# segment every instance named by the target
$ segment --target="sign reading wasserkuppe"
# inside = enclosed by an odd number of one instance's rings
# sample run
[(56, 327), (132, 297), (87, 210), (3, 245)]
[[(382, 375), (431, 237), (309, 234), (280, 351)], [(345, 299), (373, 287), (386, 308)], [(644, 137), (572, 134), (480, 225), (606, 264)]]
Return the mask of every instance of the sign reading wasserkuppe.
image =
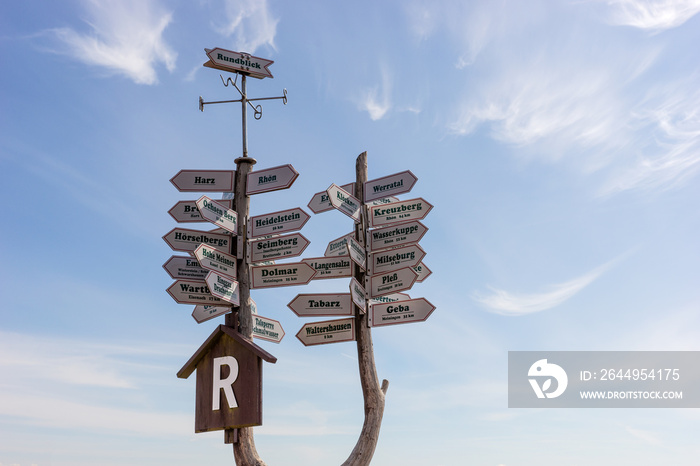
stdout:
[(176, 251), (187, 252), (193, 252), (201, 244), (205, 244), (223, 250), (229, 250), (232, 239), (230, 235), (209, 232), (197, 230), (178, 228), (174, 228), (162, 238), (169, 244), (172, 249)]
[(262, 170), (251, 172), (247, 175), (246, 194), (254, 194), (273, 191), (277, 190), (286, 189), (290, 187), (299, 175), (292, 165), (289, 164)]
[(370, 250), (375, 251), (387, 248), (401, 246), (418, 243), (429, 229), (419, 221), (411, 221), (413, 222), (404, 223), (397, 225), (374, 229), (370, 231), (368, 241), (370, 245)]
[(210, 289), (212, 295), (236, 306), (240, 306), (239, 283), (223, 275), (218, 274), (217, 272), (210, 271), (206, 278), (206, 282)]
[(355, 331), (354, 318), (343, 319), (309, 323), (305, 324), (295, 336), (306, 346), (355, 340)]
[(250, 288), (262, 288), (301, 285), (307, 284), (315, 276), (316, 272), (312, 267), (302, 262), (296, 262), (277, 265), (273, 265), (251, 266), (251, 275), (252, 278)]
[(202, 244), (194, 251), (194, 254), (202, 268), (207, 270), (216, 272), (235, 280), (237, 277), (237, 264), (236, 257), (215, 248)]
[(309, 240), (299, 233), (293, 233), (288, 235), (282, 235), (269, 238), (254, 240), (250, 242), (250, 262), (255, 263), (283, 258), (300, 256), (309, 244)]
[(234, 187), (235, 170), (181, 170), (169, 181), (181, 192), (232, 192)]
[(238, 217), (236, 212), (219, 203), (214, 201), (206, 196), (201, 196), (196, 203), (201, 216), (206, 220), (234, 234), (237, 234)]
[(204, 66), (230, 72), (242, 73), (260, 79), (267, 77), (274, 78), (268, 68), (274, 62), (271, 60), (255, 57), (249, 54), (236, 52), (219, 48), (205, 49), (206, 54), (210, 58), (209, 62), (204, 63)]
[(370, 306), (370, 325), (374, 327), (413, 322), (421, 322), (426, 320), (436, 307), (424, 298), (414, 299), (389, 303), (374, 304)]
[(319, 316), (349, 316), (353, 315), (351, 303), (352, 303), (350, 293), (343, 293), (339, 294), (299, 294), (287, 305), (298, 317)]
[(364, 201), (367, 202), (377, 199), (409, 192), (418, 179), (409, 170), (373, 180), (367, 181), (364, 186)]
[(292, 231), (300, 230), (308, 220), (310, 218), (308, 214), (300, 208), (297, 208), (251, 217), (248, 224), (249, 236), (255, 238), (271, 234), (280, 233), (284, 233)]
[(409, 200), (396, 202), (379, 206), (374, 206), (370, 208), (370, 226), (374, 228), (389, 225), (404, 223), (425, 218), (433, 206), (421, 198), (418, 198)]

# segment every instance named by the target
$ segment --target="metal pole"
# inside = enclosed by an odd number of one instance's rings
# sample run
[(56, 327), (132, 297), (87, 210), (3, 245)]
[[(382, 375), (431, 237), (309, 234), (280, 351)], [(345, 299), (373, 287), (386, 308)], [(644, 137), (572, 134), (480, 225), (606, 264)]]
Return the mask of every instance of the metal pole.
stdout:
[(242, 89), (241, 93), (243, 98), (241, 99), (242, 105), (242, 157), (247, 158), (248, 156), (247, 133), (247, 84), (246, 75), (242, 75), (242, 83), (241, 81)]

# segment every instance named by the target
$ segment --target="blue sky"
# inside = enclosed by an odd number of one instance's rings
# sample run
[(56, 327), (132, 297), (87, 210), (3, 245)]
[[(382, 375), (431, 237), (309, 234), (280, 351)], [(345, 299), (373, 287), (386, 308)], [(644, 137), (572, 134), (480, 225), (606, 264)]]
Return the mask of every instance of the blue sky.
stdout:
[[(425, 297), (438, 308), (426, 322), (373, 329), (378, 376), (390, 380), (383, 425), (373, 465), (691, 465), (697, 462), (698, 409), (507, 409), (507, 351), (519, 350), (700, 350), (700, 214), (700, 52), (699, 0), (459, 1), (301, 2), (201, 0), (193, 2), (152, 0), (25, 2), (0, 3), (0, 159), (3, 199), (0, 251), (6, 264), (0, 269), (0, 465), (155, 465), (232, 464), (232, 454), (221, 433), (194, 434), (194, 379), (178, 380), (175, 374), (223, 318), (197, 325), (190, 306), (175, 303), (165, 290), (172, 282), (161, 266), (175, 253), (160, 238), (177, 225), (167, 212), (178, 201), (199, 197), (178, 191), (167, 181), (181, 169), (231, 169), (241, 152), (240, 106), (211, 104), (200, 114), (196, 100), (236, 99), (236, 91), (222, 85), (218, 72), (204, 67), (204, 48), (222, 47), (272, 59), (273, 79), (249, 80), (249, 97), (279, 96), (286, 87), (290, 102), (265, 101), (263, 119), (249, 122), (249, 150), (259, 169), (291, 163), (300, 175), (291, 189), (252, 197), (251, 216), (306, 205), (315, 192), (353, 181), (356, 155), (368, 151), (370, 179), (410, 169), (419, 181), (402, 199), (422, 197), (435, 206), (424, 222), (430, 230), (421, 241), (432, 276), (409, 291), (412, 298)], [(280, 344), (256, 341), (279, 360), (264, 367), (264, 425), (255, 429), (256, 448), (268, 465), (340, 465), (352, 450), (362, 424), (362, 398), (353, 342), (304, 348), (294, 336), (305, 322), (285, 306), (299, 293), (347, 291), (347, 278), (252, 292), (260, 314), (280, 321), (287, 334)], [(328, 242), (351, 231), (352, 221), (337, 211), (312, 216), (302, 232), (311, 242), (303, 257), (322, 256)]]

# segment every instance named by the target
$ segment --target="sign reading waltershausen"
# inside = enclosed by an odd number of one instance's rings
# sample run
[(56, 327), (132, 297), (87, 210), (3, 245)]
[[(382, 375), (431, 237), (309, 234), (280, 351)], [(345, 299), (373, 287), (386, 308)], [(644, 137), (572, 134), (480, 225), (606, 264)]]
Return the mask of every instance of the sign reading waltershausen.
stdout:
[(354, 318), (343, 319), (309, 323), (305, 324), (295, 336), (306, 346), (355, 340)]

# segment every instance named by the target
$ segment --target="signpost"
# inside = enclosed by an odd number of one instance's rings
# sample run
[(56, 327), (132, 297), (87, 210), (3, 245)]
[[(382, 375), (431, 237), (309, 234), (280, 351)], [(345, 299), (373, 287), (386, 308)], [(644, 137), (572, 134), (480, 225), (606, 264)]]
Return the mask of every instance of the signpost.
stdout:
[(189, 256), (172, 256), (163, 266), (163, 267), (172, 279), (187, 279), (204, 281), (208, 271), (200, 266), (199, 262), (196, 259)]
[(353, 238), (349, 236), (347, 244), (347, 250), (351, 259), (363, 270), (366, 270), (366, 264), (367, 260), (366, 256), (366, 252), (362, 245)]
[(179, 228), (175, 228), (162, 237), (174, 251), (189, 252), (193, 252), (201, 244), (205, 244), (220, 249), (225, 249), (230, 248), (231, 242), (231, 235), (214, 233), (197, 230)]
[(387, 248), (401, 246), (418, 243), (429, 229), (419, 221), (413, 221), (407, 223), (370, 230), (368, 240), (371, 251), (376, 251)]
[(166, 290), (175, 301), (181, 304), (197, 304), (220, 305), (224, 305), (227, 303), (219, 298), (212, 295), (209, 288), (205, 282), (192, 280), (177, 280)]
[(318, 273), (312, 279), (322, 279), (346, 277), (351, 277), (351, 263), (349, 255), (343, 256), (310, 258), (302, 259), (302, 262), (309, 265), (314, 270)]
[(248, 195), (274, 191), (289, 188), (299, 175), (292, 165), (288, 164), (276, 167), (252, 172), (247, 175), (246, 195)]
[(376, 227), (404, 223), (425, 218), (433, 206), (420, 197), (415, 199), (408, 200), (377, 206), (370, 207), (370, 227)]
[(334, 294), (326, 293), (324, 294), (299, 294), (287, 305), (298, 317), (325, 316), (352, 316), (352, 301), (349, 293)]
[[(179, 201), (167, 212), (179, 223), (206, 222), (206, 220), (201, 216), (196, 204), (197, 201), (192, 200), (190, 201)], [(232, 209), (232, 200), (228, 199), (218, 200), (216, 202), (223, 205), (228, 209)]]
[(351, 297), (353, 302), (356, 306), (366, 312), (366, 305), (367, 297), (366, 292), (363, 286), (353, 277), (349, 285)]
[(214, 318), (232, 311), (232, 307), (228, 306), (197, 305), (196, 305), (193, 311), (192, 316), (198, 324), (210, 320)]
[(308, 214), (300, 208), (297, 208), (251, 217), (248, 226), (249, 236), (255, 238), (276, 233), (284, 233), (302, 229), (309, 218)]
[(407, 170), (396, 174), (368, 181), (364, 185), (364, 203), (381, 198), (405, 193), (410, 191), (417, 180), (417, 177)]
[(417, 266), (425, 255), (425, 251), (419, 245), (416, 244), (402, 247), (374, 252), (370, 255), (371, 272), (374, 274), (396, 270), (405, 267), (412, 267)]
[(434, 310), (436, 308), (431, 303), (424, 298), (407, 300), (389, 303), (374, 304), (370, 306), (370, 317), (371, 326), (375, 327), (389, 325), (414, 322), (421, 322), (426, 320)]
[[(334, 208), (329, 199), (328, 193), (325, 191), (321, 191), (323, 192), (315, 193), (308, 205), (309, 209), (315, 214), (317, 214), (328, 211), (333, 210)], [(354, 192), (354, 183), (349, 183), (340, 187), (347, 192)]]
[(226, 276), (216, 273), (218, 272), (210, 271), (206, 278), (206, 282), (210, 289), (211, 294), (216, 297), (232, 304), (236, 306), (240, 306), (239, 283)]
[(230, 232), (235, 235), (237, 232), (238, 217), (235, 211), (227, 208), (227, 207), (212, 200), (206, 196), (201, 196), (196, 203), (202, 217), (206, 220)]
[(181, 192), (229, 192), (233, 191), (235, 170), (181, 170), (169, 181)]
[(326, 191), (332, 206), (353, 219), (357, 224), (360, 220), (362, 203), (348, 192), (344, 190), (340, 187), (334, 184), (332, 184)]
[(304, 346), (351, 341), (355, 340), (355, 331), (354, 318), (343, 319), (309, 323), (305, 324), (295, 336), (301, 341)]
[(398, 270), (370, 276), (370, 296), (374, 298), (384, 295), (406, 290), (410, 289), (417, 280), (417, 275), (409, 266)]
[(325, 257), (329, 257), (347, 255), (347, 246), (349, 239), (354, 236), (354, 233), (350, 233), (330, 242), (329, 243), (324, 254)]
[(225, 275), (234, 280), (237, 278), (237, 265), (236, 258), (217, 249), (202, 244), (193, 252), (199, 262), (200, 266), (208, 271), (216, 272), (220, 274)]
[(249, 262), (254, 263), (270, 260), (300, 256), (308, 245), (310, 241), (299, 233), (292, 233), (292, 234), (263, 239), (254, 240), (250, 242), (249, 252), (250, 258)]
[(307, 284), (316, 275), (316, 271), (306, 263), (300, 262), (275, 265), (251, 266), (252, 279), (250, 288), (261, 288), (302, 285)]
[(280, 322), (269, 318), (255, 315), (253, 318), (253, 337), (276, 343), (280, 343), (285, 334)]
[(204, 66), (220, 70), (245, 74), (255, 78), (261, 79), (267, 77), (272, 78), (273, 76), (268, 68), (274, 61), (257, 57), (244, 53), (235, 52), (217, 47), (213, 49), (204, 49), (210, 61), (205, 63)]

